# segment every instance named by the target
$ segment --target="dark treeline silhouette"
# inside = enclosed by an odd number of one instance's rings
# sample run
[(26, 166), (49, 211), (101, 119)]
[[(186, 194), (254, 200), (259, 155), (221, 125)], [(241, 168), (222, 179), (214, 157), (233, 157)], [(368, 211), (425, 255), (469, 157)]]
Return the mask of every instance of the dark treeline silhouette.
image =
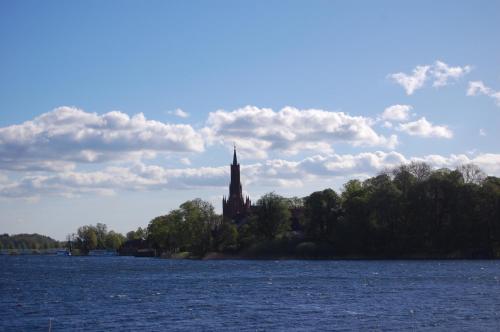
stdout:
[(472, 164), (461, 166), (455, 170), (443, 169), (434, 170), (427, 164), (414, 162), (383, 173), (363, 181), (351, 180), (345, 184), (341, 193), (328, 189), (315, 192), (304, 198), (287, 198), (271, 193), (262, 196), (252, 208), (252, 214), (239, 226), (215, 213), (212, 205), (199, 199), (183, 203), (180, 208), (152, 220), (146, 230), (140, 230), (145, 240), (142, 244), (155, 248), (157, 255), (202, 257), (209, 252), (229, 253), (241, 257), (290, 257), (319, 258), (337, 257), (354, 258), (500, 258), (500, 178), (485, 175), (479, 168)]
[(189, 200), (165, 215), (154, 218), (146, 228), (128, 232), (126, 237), (113, 231), (108, 232), (105, 224), (91, 225), (80, 227), (72, 239), (73, 247), (85, 253), (93, 249), (118, 249), (123, 255), (152, 255), (181, 258), (225, 257), (260, 258), (500, 258), (500, 178), (485, 175), (477, 166), (470, 164), (461, 166), (454, 170), (446, 169), (433, 170), (430, 166), (424, 163), (413, 162), (364, 180), (349, 180), (339, 193), (330, 188), (314, 192), (303, 198), (286, 198), (273, 193), (264, 194), (251, 209), (249, 216), (238, 225), (216, 213), (210, 203), (199, 199)]
[(46, 249), (57, 248), (61, 245), (59, 242), (49, 237), (43, 235), (35, 234), (15, 234), (17, 235), (0, 234), (0, 249), (21, 249), (25, 250), (28, 249), (36, 250), (41, 249)]

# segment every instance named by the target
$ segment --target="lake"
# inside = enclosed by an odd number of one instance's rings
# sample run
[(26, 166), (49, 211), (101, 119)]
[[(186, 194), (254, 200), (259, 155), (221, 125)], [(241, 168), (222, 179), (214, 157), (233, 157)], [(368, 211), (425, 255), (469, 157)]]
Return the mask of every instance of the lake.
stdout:
[(257, 331), (276, 330), (296, 331), (311, 330), (407, 330), (500, 331), (500, 261), (264, 261), (242, 260), (201, 261), (122, 257), (6, 256), (0, 256), (0, 331), (48, 331), (49, 323), (53, 331), (82, 330), (102, 331), (221, 330)]

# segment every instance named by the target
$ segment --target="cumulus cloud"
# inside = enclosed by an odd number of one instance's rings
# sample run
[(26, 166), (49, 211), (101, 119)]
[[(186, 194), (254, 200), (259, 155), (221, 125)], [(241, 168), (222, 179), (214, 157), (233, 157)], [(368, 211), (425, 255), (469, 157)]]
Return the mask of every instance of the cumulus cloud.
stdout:
[[(372, 146), (394, 148), (398, 143), (396, 134), (386, 137), (376, 132), (372, 127), (375, 121), (364, 116), (352, 116), (342, 112), (333, 112), (313, 109), (301, 110), (288, 106), (277, 112), (270, 109), (248, 106), (228, 113), (222, 110), (210, 113), (204, 128), (196, 129), (186, 124), (171, 124), (146, 119), (142, 112), (133, 116), (117, 111), (102, 114), (90, 113), (74, 107), (60, 107), (23, 123), (0, 128), (0, 169), (18, 171), (44, 171), (61, 172), (75, 169), (78, 164), (122, 161), (139, 161), (153, 158), (160, 153), (168, 153), (203, 152), (206, 146), (217, 143), (228, 144), (236, 143), (243, 155), (250, 155), (256, 158), (266, 158), (271, 150), (278, 151), (286, 155), (308, 150), (334, 153), (333, 144), (342, 142), (354, 146)], [(188, 159), (181, 159), (182, 163), (187, 164)]]
[(403, 105), (398, 104), (387, 107), (382, 114), (381, 117), (383, 120), (396, 121), (404, 121), (408, 119), (409, 117), (409, 113), (413, 108), (412, 106), (408, 105)]
[(418, 120), (411, 122), (401, 123), (397, 128), (397, 130), (404, 132), (412, 136), (428, 137), (449, 138), (453, 138), (453, 133), (447, 126), (437, 125), (433, 125), (431, 122), (427, 121), (425, 117), (423, 117)]
[(481, 128), (480, 130), (479, 128), (479, 135), (482, 136), (487, 136), (487, 134), (485, 130)]
[(229, 174), (227, 167), (210, 168), (210, 167), (178, 169), (170, 169), (155, 165), (146, 165), (141, 162), (128, 167), (122, 167), (110, 166), (100, 171), (88, 172), (73, 171), (61, 173), (28, 175), (19, 180), (0, 184), (0, 196), (15, 198), (32, 198), (42, 195), (56, 195), (70, 197), (86, 194), (111, 195), (121, 190), (136, 191), (171, 189), (184, 189), (217, 186), (226, 181)]
[(174, 115), (181, 118), (185, 118), (189, 117), (189, 113), (182, 110), (183, 109), (178, 108), (172, 111), (168, 111), (167, 113), (173, 115)]
[(20, 124), (0, 128), (0, 168), (15, 170), (46, 170), (59, 171), (74, 168), (74, 163), (82, 163), (137, 159), (154, 156), (157, 152), (200, 152), (204, 150), (204, 139), (190, 125), (178, 124), (169, 124), (146, 119), (142, 112), (131, 117), (123, 112), (115, 111), (100, 115), (72, 107), (59, 107), (52, 111), (41, 115), (32, 120)]
[(462, 67), (458, 66), (454, 67), (448, 66), (445, 62), (437, 60), (432, 68), (431, 72), (435, 79), (433, 83), (433, 87), (440, 87), (448, 85), (450, 80), (455, 81), (457, 80), (471, 71), (471, 66), (467, 65)]
[(472, 67), (468, 65), (462, 66), (451, 66), (441, 61), (437, 60), (433, 65), (419, 65), (414, 68), (411, 74), (406, 74), (402, 72), (391, 74), (389, 76), (392, 80), (403, 87), (408, 95), (412, 95), (417, 90), (423, 87), (426, 81), (429, 79), (433, 80), (432, 85), (437, 88), (445, 86), (457, 80), (470, 72)]
[[(168, 169), (162, 166), (137, 163), (128, 167), (108, 167), (100, 171), (88, 172), (72, 171), (47, 175), (29, 175), (17, 180), (9, 180), (5, 175), (0, 180), (0, 196), (6, 198), (35, 198), (46, 195), (56, 195), (70, 197), (88, 194), (109, 195), (122, 190), (135, 191), (174, 189), (218, 188), (226, 190), (229, 179), (229, 166)], [(257, 186), (286, 187), (295, 187), (305, 185), (309, 181), (320, 179), (339, 178), (345, 181), (351, 178), (364, 178), (411, 161), (423, 161), (435, 168), (453, 168), (463, 164), (474, 163), (490, 174), (500, 176), (500, 154), (480, 154), (474, 157), (470, 157), (464, 154), (438, 155), (429, 155), (421, 157), (407, 157), (398, 152), (377, 151), (354, 154), (315, 155), (298, 161), (275, 159), (248, 165), (242, 165), (242, 181), (247, 189)]]
[(207, 122), (207, 127), (210, 131), (210, 135), (226, 142), (236, 142), (238, 149), (249, 155), (263, 158), (267, 156), (267, 150), (278, 150), (290, 154), (294, 154), (302, 150), (313, 150), (322, 149), (327, 152), (333, 152), (332, 143), (344, 142), (354, 146), (380, 146), (392, 148), (398, 144), (396, 135), (385, 137), (375, 132), (372, 126), (374, 121), (369, 118), (358, 116), (351, 116), (342, 112), (333, 112), (315, 109), (300, 110), (292, 107), (286, 107), (278, 111), (267, 108), (260, 108), (252, 106), (248, 106), (230, 112), (222, 110), (210, 113)]
[(427, 74), (431, 66), (418, 66), (413, 70), (412, 74), (406, 74), (402, 72), (391, 74), (388, 76), (391, 78), (398, 84), (402, 86), (405, 90), (408, 95), (412, 95), (416, 90), (421, 88), (424, 84), (427, 79)]
[(493, 99), (498, 107), (499, 105), (500, 107), (500, 91), (496, 91), (491, 88), (487, 86), (481, 81), (470, 81), (469, 84), (467, 92), (467, 96), (470, 96), (485, 95)]

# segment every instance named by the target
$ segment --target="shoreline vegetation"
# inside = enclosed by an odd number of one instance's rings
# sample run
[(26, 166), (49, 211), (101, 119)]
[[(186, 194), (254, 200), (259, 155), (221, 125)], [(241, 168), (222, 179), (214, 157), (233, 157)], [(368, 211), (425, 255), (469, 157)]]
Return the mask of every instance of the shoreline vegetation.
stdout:
[[(320, 190), (302, 198), (286, 198), (273, 193), (264, 194), (252, 208), (250, 216), (238, 224), (215, 213), (214, 207), (208, 202), (198, 199), (187, 201), (165, 215), (159, 216), (150, 221), (147, 227), (128, 232), (126, 236), (108, 229), (101, 223), (79, 227), (76, 234), (69, 235), (64, 245), (76, 255), (85, 255), (94, 250), (116, 250), (120, 255), (157, 257), (175, 259), (326, 259), (347, 260), (396, 259), (500, 259), (500, 178), (484, 174), (477, 166), (470, 164), (459, 166), (456, 170), (444, 169), (433, 170), (427, 163), (413, 162), (381, 173), (364, 181), (352, 180), (345, 183), (340, 194), (331, 189)], [(14, 236), (4, 234), (0, 239), (0, 249), (15, 249)], [(41, 246), (32, 242), (23, 246), (32, 249)], [(39, 240), (49, 239), (61, 246), (57, 241), (37, 235)]]

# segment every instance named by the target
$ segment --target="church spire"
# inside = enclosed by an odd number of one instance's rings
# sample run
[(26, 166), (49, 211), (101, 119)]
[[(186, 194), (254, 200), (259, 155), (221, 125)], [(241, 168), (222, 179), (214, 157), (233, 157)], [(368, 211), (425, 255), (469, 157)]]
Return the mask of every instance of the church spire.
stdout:
[(229, 186), (229, 194), (228, 198), (224, 197), (222, 202), (223, 208), (223, 215), (225, 219), (236, 221), (234, 222), (239, 223), (246, 218), (249, 213), (250, 213), (251, 203), (249, 199), (244, 200), (242, 193), (242, 187), (240, 179), (240, 166), (238, 163), (236, 149), (236, 145), (234, 144), (233, 162), (230, 166), (230, 172), (231, 178)]
[(237, 165), (237, 161), (236, 148), (236, 144), (234, 144), (234, 148), (233, 161), (233, 165)]

